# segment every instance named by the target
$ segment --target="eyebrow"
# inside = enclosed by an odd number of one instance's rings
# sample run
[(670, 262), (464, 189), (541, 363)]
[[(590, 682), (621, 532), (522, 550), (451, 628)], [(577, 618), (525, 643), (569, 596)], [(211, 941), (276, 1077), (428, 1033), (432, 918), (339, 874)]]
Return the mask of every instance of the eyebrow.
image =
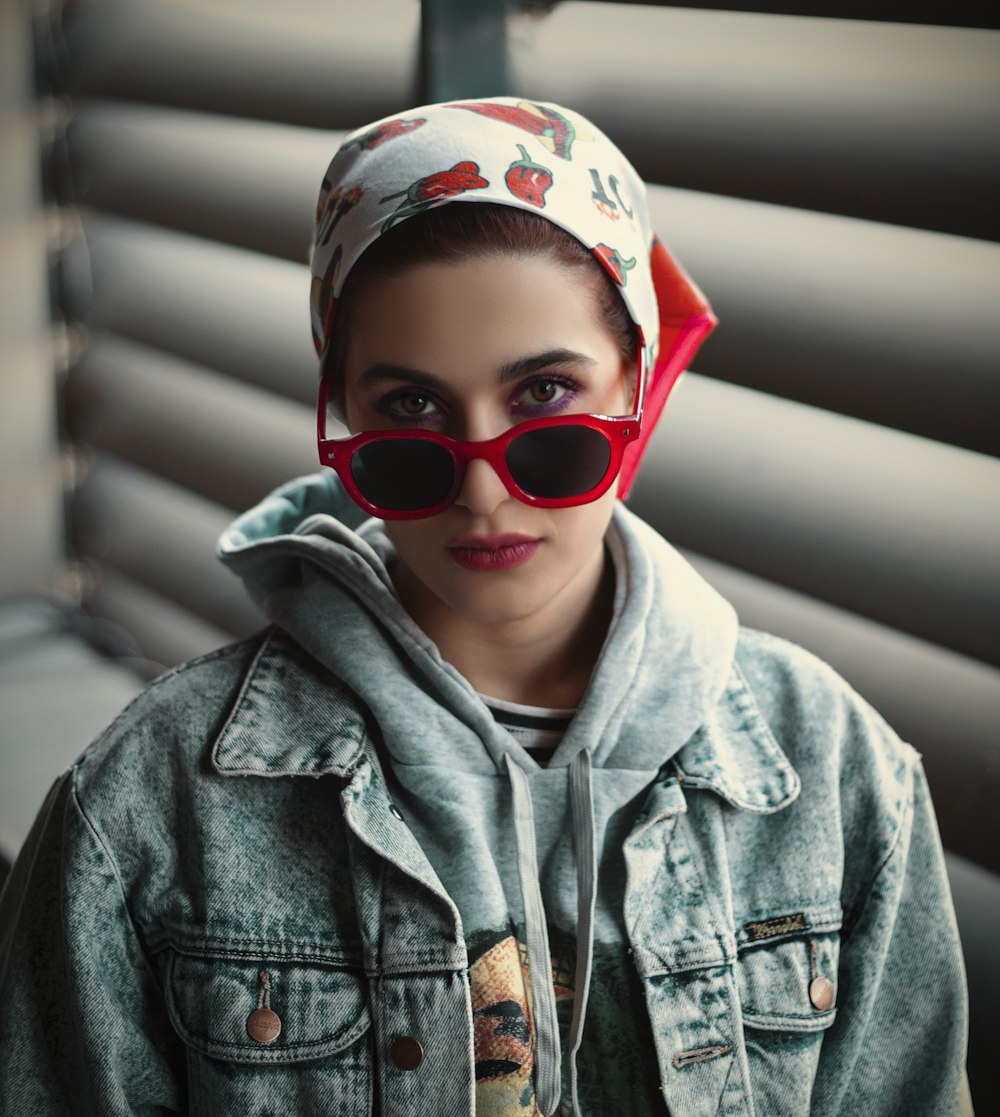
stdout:
[[(544, 369), (569, 365), (578, 365), (592, 366), (597, 364), (595, 359), (582, 353), (562, 348), (557, 348), (540, 353), (519, 357), (500, 366), (497, 375), (497, 383), (502, 385)], [(359, 379), (359, 387), (364, 388), (389, 380), (403, 380), (439, 392), (447, 390), (448, 384), (446, 380), (432, 373), (420, 369), (388, 362), (377, 362), (362, 373)]]

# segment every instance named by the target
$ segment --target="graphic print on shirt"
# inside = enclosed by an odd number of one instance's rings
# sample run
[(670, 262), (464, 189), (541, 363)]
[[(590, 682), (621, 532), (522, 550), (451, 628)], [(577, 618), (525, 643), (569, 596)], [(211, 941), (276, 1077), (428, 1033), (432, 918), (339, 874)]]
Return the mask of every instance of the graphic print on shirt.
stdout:
[[(521, 924), (472, 932), (468, 938), (476, 1087), (476, 1117), (539, 1117), (534, 1090), (534, 1061), (531, 974), (527, 959), (525, 926)], [(594, 943), (593, 968), (583, 1045), (578, 1057), (579, 1095), (584, 1114), (611, 1113), (622, 1098), (629, 1098), (629, 1117), (663, 1117), (657, 1078), (649, 1073), (658, 1064), (638, 976), (622, 943)], [(576, 956), (574, 935), (549, 924), (547, 929), (552, 960), (552, 972), (563, 1055), (565, 1056), (573, 1010)], [(563, 1097), (568, 1089), (565, 1061), (563, 1069)]]
[(415, 118), (397, 118), (377, 125), (359, 137), (346, 142), (337, 150), (345, 151), (354, 146), (358, 146), (361, 151), (370, 151), (390, 140), (414, 131), (426, 123), (426, 118), (417, 117)]
[(554, 180), (552, 171), (545, 167), (532, 161), (523, 145), (517, 145), (522, 158), (511, 163), (505, 175), (505, 184), (512, 195), (539, 208), (545, 208), (545, 192), (552, 186)]
[(573, 125), (565, 116), (546, 106), (524, 101), (515, 106), (483, 102), (454, 103), (448, 107), (463, 109), (518, 127), (537, 137), (540, 143), (557, 156), (567, 160), (571, 159), (571, 150), (574, 140), (586, 138), (578, 135)]
[(637, 261), (634, 256), (626, 260), (618, 250), (602, 243), (595, 246), (592, 251), (601, 261), (608, 272), (619, 286), (623, 287), (627, 286), (627, 273), (636, 266)]
[(413, 215), (438, 203), (469, 191), (486, 188), (491, 184), (479, 174), (479, 164), (473, 161), (461, 161), (449, 169), (433, 173), (411, 184), (407, 189), (381, 198), (381, 204), (397, 198), (405, 199), (384, 223), (381, 230), (383, 234), (397, 221)]
[[(537, 1116), (533, 1079), (534, 1064), (531, 977), (526, 958), (526, 948), (519, 940), (524, 934), (517, 935), (508, 927), (501, 930), (476, 932), (469, 940), (471, 1001), (473, 1011), (477, 1117), (533, 1117)], [(558, 955), (553, 954), (553, 976), (557, 1004), (573, 997), (571, 969)]]

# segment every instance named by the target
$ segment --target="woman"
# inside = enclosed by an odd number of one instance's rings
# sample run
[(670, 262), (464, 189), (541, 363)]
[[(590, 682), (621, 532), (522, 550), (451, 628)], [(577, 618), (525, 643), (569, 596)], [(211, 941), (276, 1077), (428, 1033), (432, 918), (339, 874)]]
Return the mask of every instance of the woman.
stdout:
[[(157, 680), (52, 790), (5, 897), (2, 1113), (581, 1114), (950, 1114), (966, 1111), (964, 975), (936, 829), (918, 757), (825, 665), (779, 640), (739, 629), (733, 612), (667, 544), (620, 505), (671, 387), (714, 321), (707, 303), (651, 233), (642, 183), (615, 147), (587, 121), (559, 107), (499, 99), (425, 107), (349, 135), (323, 180), (312, 261), (312, 321), (322, 367), (319, 455), (335, 471), (289, 484), (235, 523), (220, 552), (275, 623), (264, 635), (209, 655)], [(344, 438), (327, 436), (328, 404), (348, 428)]]

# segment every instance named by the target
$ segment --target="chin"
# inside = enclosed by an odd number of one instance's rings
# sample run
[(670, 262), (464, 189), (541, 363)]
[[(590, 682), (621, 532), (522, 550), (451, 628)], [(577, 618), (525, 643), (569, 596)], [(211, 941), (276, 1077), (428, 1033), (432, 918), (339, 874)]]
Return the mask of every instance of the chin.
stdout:
[(522, 587), (506, 586), (470, 586), (468, 592), (457, 592), (453, 584), (443, 593), (438, 594), (439, 600), (452, 612), (473, 623), (493, 626), (522, 621), (536, 614), (550, 595), (526, 596)]

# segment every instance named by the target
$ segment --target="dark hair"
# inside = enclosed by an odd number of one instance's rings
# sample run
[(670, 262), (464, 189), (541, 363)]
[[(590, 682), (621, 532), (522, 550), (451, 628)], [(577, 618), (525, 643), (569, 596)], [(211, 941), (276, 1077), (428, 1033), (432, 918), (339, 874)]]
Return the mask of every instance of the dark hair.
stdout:
[(637, 330), (612, 279), (586, 247), (571, 234), (540, 215), (508, 206), (491, 203), (454, 202), (423, 212), (397, 224), (365, 251), (346, 279), (337, 307), (328, 351), (321, 374), (332, 377), (332, 398), (341, 403), (342, 373), (354, 305), (367, 285), (380, 278), (401, 273), (410, 267), (431, 262), (458, 263), (471, 258), (487, 256), (546, 257), (567, 268), (581, 271), (589, 282), (605, 322), (629, 368), (635, 369), (638, 344)]

